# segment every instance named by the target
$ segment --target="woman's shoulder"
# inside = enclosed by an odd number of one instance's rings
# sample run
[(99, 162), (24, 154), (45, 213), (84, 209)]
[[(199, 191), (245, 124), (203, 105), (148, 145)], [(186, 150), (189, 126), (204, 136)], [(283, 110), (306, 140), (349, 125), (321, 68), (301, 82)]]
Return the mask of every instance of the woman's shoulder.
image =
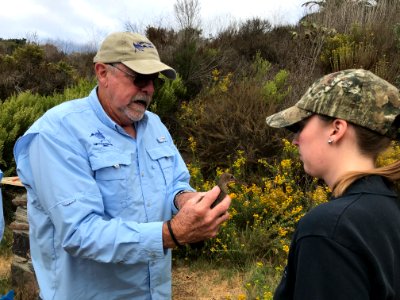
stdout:
[(347, 209), (350, 204), (350, 201), (339, 201), (343, 199), (337, 199), (337, 200), (324, 203), (319, 205), (308, 212), (300, 221), (297, 228), (297, 238), (301, 238), (305, 236), (318, 236), (330, 238), (334, 233), (336, 227), (340, 221)]
[(317, 206), (304, 216), (300, 221), (297, 230), (298, 231), (297, 238), (313, 235), (334, 239), (341, 239), (345, 237), (351, 238), (352, 235), (363, 235), (365, 231), (369, 231), (371, 227), (380, 228), (386, 226), (400, 226), (400, 202), (395, 193), (389, 189), (384, 188), (382, 186), (373, 192), (367, 192), (365, 188), (363, 192), (359, 190), (360, 186), (347, 193), (343, 196)]

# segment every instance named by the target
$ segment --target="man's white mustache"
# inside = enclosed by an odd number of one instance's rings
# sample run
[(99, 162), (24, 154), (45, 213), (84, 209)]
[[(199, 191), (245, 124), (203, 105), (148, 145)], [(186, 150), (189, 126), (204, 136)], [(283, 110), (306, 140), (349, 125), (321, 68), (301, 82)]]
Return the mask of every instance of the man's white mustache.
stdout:
[(151, 101), (151, 97), (150, 96), (140, 95), (141, 96), (136, 95), (130, 102), (130, 104), (138, 102), (141, 103), (145, 104), (146, 107), (148, 107)]

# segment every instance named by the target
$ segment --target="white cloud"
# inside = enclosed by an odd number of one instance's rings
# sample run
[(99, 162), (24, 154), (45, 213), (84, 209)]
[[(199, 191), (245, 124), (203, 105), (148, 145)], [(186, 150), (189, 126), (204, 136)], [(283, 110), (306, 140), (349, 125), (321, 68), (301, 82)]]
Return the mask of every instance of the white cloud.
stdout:
[[(175, 0), (121, 0), (117, 1), (105, 0), (4, 0), (0, 12), (0, 17), (4, 25), (0, 27), (0, 38), (22, 38), (29, 34), (36, 33), (42, 39), (66, 40), (83, 43), (101, 39), (108, 33), (119, 30), (123, 30), (126, 23), (134, 25), (140, 30), (144, 30), (147, 25), (169, 27), (175, 24), (174, 9)], [(269, 20), (273, 23), (296, 22), (305, 13), (301, 5), (306, 0), (248, 0), (244, 1), (220, 0), (200, 0), (201, 18), (203, 22), (203, 27), (206, 31), (208, 26), (213, 26), (234, 20), (258, 17)]]

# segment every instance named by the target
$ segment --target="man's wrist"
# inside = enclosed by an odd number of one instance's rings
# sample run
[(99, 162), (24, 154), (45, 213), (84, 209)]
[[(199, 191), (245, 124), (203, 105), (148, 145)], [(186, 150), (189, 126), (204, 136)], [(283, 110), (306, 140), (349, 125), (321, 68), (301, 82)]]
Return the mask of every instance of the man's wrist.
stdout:
[(177, 199), (179, 195), (186, 193), (191, 193), (194, 191), (188, 190), (181, 190), (179, 191), (175, 194), (175, 196), (173, 202), (173, 203), (177, 210), (181, 209), (180, 208), (177, 202)]
[(171, 220), (169, 220), (166, 222), (167, 226), (170, 236), (174, 243), (177, 247), (181, 248), (184, 246), (179, 242), (178, 241), (173, 231), (171, 223)]

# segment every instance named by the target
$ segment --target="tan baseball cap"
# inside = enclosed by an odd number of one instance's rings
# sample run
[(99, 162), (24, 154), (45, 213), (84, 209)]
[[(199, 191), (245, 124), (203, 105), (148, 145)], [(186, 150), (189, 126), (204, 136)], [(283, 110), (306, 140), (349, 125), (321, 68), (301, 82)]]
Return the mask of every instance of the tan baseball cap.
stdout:
[(152, 74), (160, 72), (168, 78), (172, 79), (176, 79), (176, 73), (174, 69), (161, 62), (157, 49), (146, 37), (136, 33), (126, 32), (116, 32), (106, 36), (92, 62), (113, 63), (122, 63), (135, 72), (141, 74)]
[(314, 114), (318, 114), (332, 117), (342, 119), (389, 137), (395, 139), (400, 137), (400, 133), (397, 126), (394, 122), (400, 113), (400, 98), (399, 91), (396, 87), (369, 71), (361, 69), (349, 69), (326, 75), (314, 82), (298, 102), (293, 106), (289, 108), (270, 116), (266, 120), (268, 125), (275, 128), (290, 127)]

